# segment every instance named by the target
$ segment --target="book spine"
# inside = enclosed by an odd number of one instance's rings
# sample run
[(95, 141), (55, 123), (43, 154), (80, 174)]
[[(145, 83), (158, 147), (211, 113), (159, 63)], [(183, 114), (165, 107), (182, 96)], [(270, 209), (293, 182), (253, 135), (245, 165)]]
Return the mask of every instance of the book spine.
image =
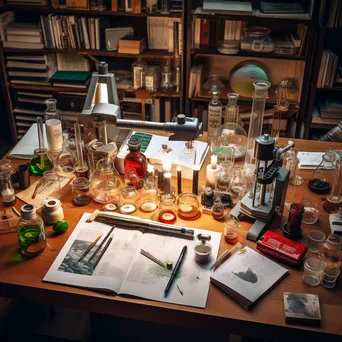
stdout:
[(201, 19), (201, 31), (200, 44), (200, 48), (203, 49), (208, 49), (209, 47), (209, 35), (210, 33), (209, 20), (205, 19)]
[(114, 12), (118, 12), (119, 8), (118, 7), (118, 0), (111, 0), (111, 11)]
[(131, 0), (132, 4), (132, 13), (139, 13), (137, 14), (141, 13), (141, 0)]

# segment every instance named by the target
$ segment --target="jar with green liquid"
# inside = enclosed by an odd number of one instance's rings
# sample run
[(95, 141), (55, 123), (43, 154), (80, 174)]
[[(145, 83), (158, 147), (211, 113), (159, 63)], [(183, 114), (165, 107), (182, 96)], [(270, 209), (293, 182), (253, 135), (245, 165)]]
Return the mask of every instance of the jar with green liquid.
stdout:
[(47, 243), (45, 230), (44, 223), (41, 217), (36, 214), (36, 207), (30, 204), (26, 204), (21, 207), (21, 216), (17, 223), (17, 228), (20, 251), (23, 256), (28, 257), (33, 257), (41, 253), (45, 248)]

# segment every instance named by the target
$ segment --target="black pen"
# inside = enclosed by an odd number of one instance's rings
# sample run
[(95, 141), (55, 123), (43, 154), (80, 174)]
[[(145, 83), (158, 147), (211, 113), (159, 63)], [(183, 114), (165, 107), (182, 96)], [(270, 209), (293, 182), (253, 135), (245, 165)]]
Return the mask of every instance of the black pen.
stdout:
[(164, 292), (164, 296), (166, 296), (168, 293), (172, 283), (177, 274), (180, 267), (181, 263), (184, 258), (185, 254), (187, 250), (187, 246), (185, 245), (182, 249), (181, 253), (180, 254), (176, 264), (172, 272), (171, 276), (167, 285)]
[(103, 248), (99, 256), (96, 260), (93, 266), (94, 270), (95, 269), (97, 265), (106, 251), (110, 244), (113, 238), (113, 233), (111, 233), (110, 237), (107, 242), (105, 246)]

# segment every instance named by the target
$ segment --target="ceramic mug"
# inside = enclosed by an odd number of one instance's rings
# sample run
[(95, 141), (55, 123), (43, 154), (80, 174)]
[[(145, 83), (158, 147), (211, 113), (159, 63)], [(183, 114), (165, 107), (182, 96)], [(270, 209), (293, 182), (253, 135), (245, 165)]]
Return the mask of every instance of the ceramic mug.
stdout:
[(196, 244), (194, 250), (195, 248), (195, 261), (201, 264), (203, 264), (209, 262), (211, 255), (212, 250), (212, 246), (210, 244), (201, 242), (197, 244)]

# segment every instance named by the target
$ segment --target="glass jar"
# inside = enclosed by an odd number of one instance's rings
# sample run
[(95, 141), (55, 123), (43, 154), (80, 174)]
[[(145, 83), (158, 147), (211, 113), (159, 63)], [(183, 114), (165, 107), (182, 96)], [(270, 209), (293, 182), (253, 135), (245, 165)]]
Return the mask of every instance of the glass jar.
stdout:
[(159, 77), (160, 69), (158, 65), (149, 65), (147, 68), (145, 75), (145, 87), (147, 91), (154, 92), (158, 90), (159, 82), (160, 84)]
[(176, 197), (170, 194), (161, 194), (159, 197), (159, 208), (160, 208), (158, 216), (159, 221), (166, 224), (173, 224), (175, 223), (177, 219), (176, 212)]
[(228, 93), (227, 96), (228, 97), (228, 101), (225, 111), (224, 123), (233, 123), (238, 124), (239, 122), (239, 107), (237, 104), (237, 102), (239, 95), (235, 93)]
[(318, 286), (320, 283), (323, 270), (325, 266), (323, 262), (318, 259), (314, 258), (309, 258), (305, 260), (304, 264), (304, 268), (303, 279), (306, 284), (313, 286)]
[(214, 201), (214, 205), (212, 207), (212, 216), (215, 220), (219, 220), (223, 218), (224, 217), (224, 213), (225, 209), (224, 206), (221, 201), (220, 198), (218, 198)]
[(207, 93), (212, 94), (213, 89), (217, 90), (219, 95), (225, 92), (225, 88), (224, 84), (220, 81), (218, 74), (213, 72), (211, 72), (208, 74), (208, 78), (206, 82), (204, 83), (203, 88)]
[(15, 204), (16, 202), (15, 192), (13, 186), (11, 178), (11, 175), (7, 172), (0, 172), (0, 187), (1, 195), (3, 202), (5, 206), (11, 206)]
[(196, 194), (192, 193), (183, 193), (178, 197), (177, 204), (177, 213), (178, 217), (184, 220), (194, 220), (200, 217), (201, 215), (200, 209), (199, 206), (199, 202)]
[(247, 182), (245, 177), (244, 176), (244, 172), (243, 165), (235, 165), (233, 168), (233, 178), (230, 185), (231, 195), (236, 198), (242, 198), (245, 193), (246, 193), (247, 187)]
[(83, 177), (78, 177), (73, 180), (72, 185), (73, 203), (77, 206), (84, 206), (90, 203), (91, 198), (89, 193), (90, 183), (88, 179)]
[(201, 196), (201, 202), (202, 206), (209, 208), (211, 208), (213, 205), (216, 198), (216, 196), (214, 193), (213, 189), (210, 187), (206, 187), (205, 186), (204, 191)]
[(139, 196), (134, 185), (132, 184), (127, 184), (121, 188), (120, 194), (119, 205), (119, 209), (122, 214), (131, 214), (135, 212), (138, 206)]
[(131, 138), (128, 143), (129, 153), (125, 157), (124, 162), (124, 166), (125, 178), (127, 182), (134, 184), (135, 187), (138, 188), (141, 186), (139, 183), (142, 179), (146, 178), (147, 172), (147, 160), (145, 155), (141, 151), (140, 153), (141, 144), (139, 140)]
[(225, 161), (220, 164), (220, 169), (218, 173), (218, 177), (216, 185), (216, 190), (217, 190), (221, 193), (226, 193), (230, 194), (230, 188), (232, 181), (234, 173), (233, 170), (233, 163), (230, 161)]
[(41, 253), (45, 248), (47, 243), (45, 230), (44, 223), (41, 217), (36, 214), (36, 207), (30, 204), (26, 204), (21, 207), (20, 215), (21, 215), (17, 223), (17, 228), (19, 244), (20, 250), (22, 255), (26, 257), (33, 257)]
[(239, 219), (235, 218), (230, 218), (225, 222), (224, 233), (225, 240), (227, 243), (234, 244), (238, 241), (238, 231), (240, 224), (240, 223)]
[(256, 26), (252, 27), (249, 27), (244, 30), (244, 34), (241, 38), (241, 49), (250, 52), (259, 52), (268, 53), (274, 51), (274, 44), (270, 36), (271, 30), (265, 27)]
[(170, 65), (165, 65), (161, 73), (161, 90), (165, 92), (169, 92), (173, 90), (174, 86), (172, 79), (172, 74)]
[(48, 170), (44, 172), (43, 177), (43, 184), (46, 190), (47, 189), (48, 189), (48, 193), (47, 198), (53, 199), (57, 199), (61, 198), (61, 182), (60, 177), (55, 170)]
[(100, 203), (104, 203), (113, 202), (118, 203), (119, 198), (120, 194), (120, 187), (122, 183), (121, 178), (119, 174), (115, 168), (113, 161), (109, 158), (102, 158), (97, 162), (97, 166), (90, 179), (90, 193), (94, 201)]
[(145, 85), (145, 74), (147, 67), (147, 63), (140, 58), (137, 58), (139, 59), (132, 63), (133, 83), (133, 88), (136, 89), (143, 88)]
[(341, 264), (342, 259), (341, 250), (341, 244), (342, 242), (341, 237), (336, 234), (329, 234), (327, 239), (319, 246), (318, 251), (318, 258), (327, 265), (333, 265), (340, 266)]
[(328, 193), (333, 182), (335, 165), (336, 161), (336, 154), (333, 150), (329, 150), (324, 153), (321, 163), (316, 167), (313, 173), (311, 178), (309, 181), (308, 186), (310, 190), (316, 193)]
[(144, 185), (141, 191), (141, 201), (140, 210), (144, 212), (152, 212), (156, 210), (158, 206), (158, 190), (156, 186), (155, 185), (155, 179), (154, 175), (150, 175), (147, 179), (144, 180)]

